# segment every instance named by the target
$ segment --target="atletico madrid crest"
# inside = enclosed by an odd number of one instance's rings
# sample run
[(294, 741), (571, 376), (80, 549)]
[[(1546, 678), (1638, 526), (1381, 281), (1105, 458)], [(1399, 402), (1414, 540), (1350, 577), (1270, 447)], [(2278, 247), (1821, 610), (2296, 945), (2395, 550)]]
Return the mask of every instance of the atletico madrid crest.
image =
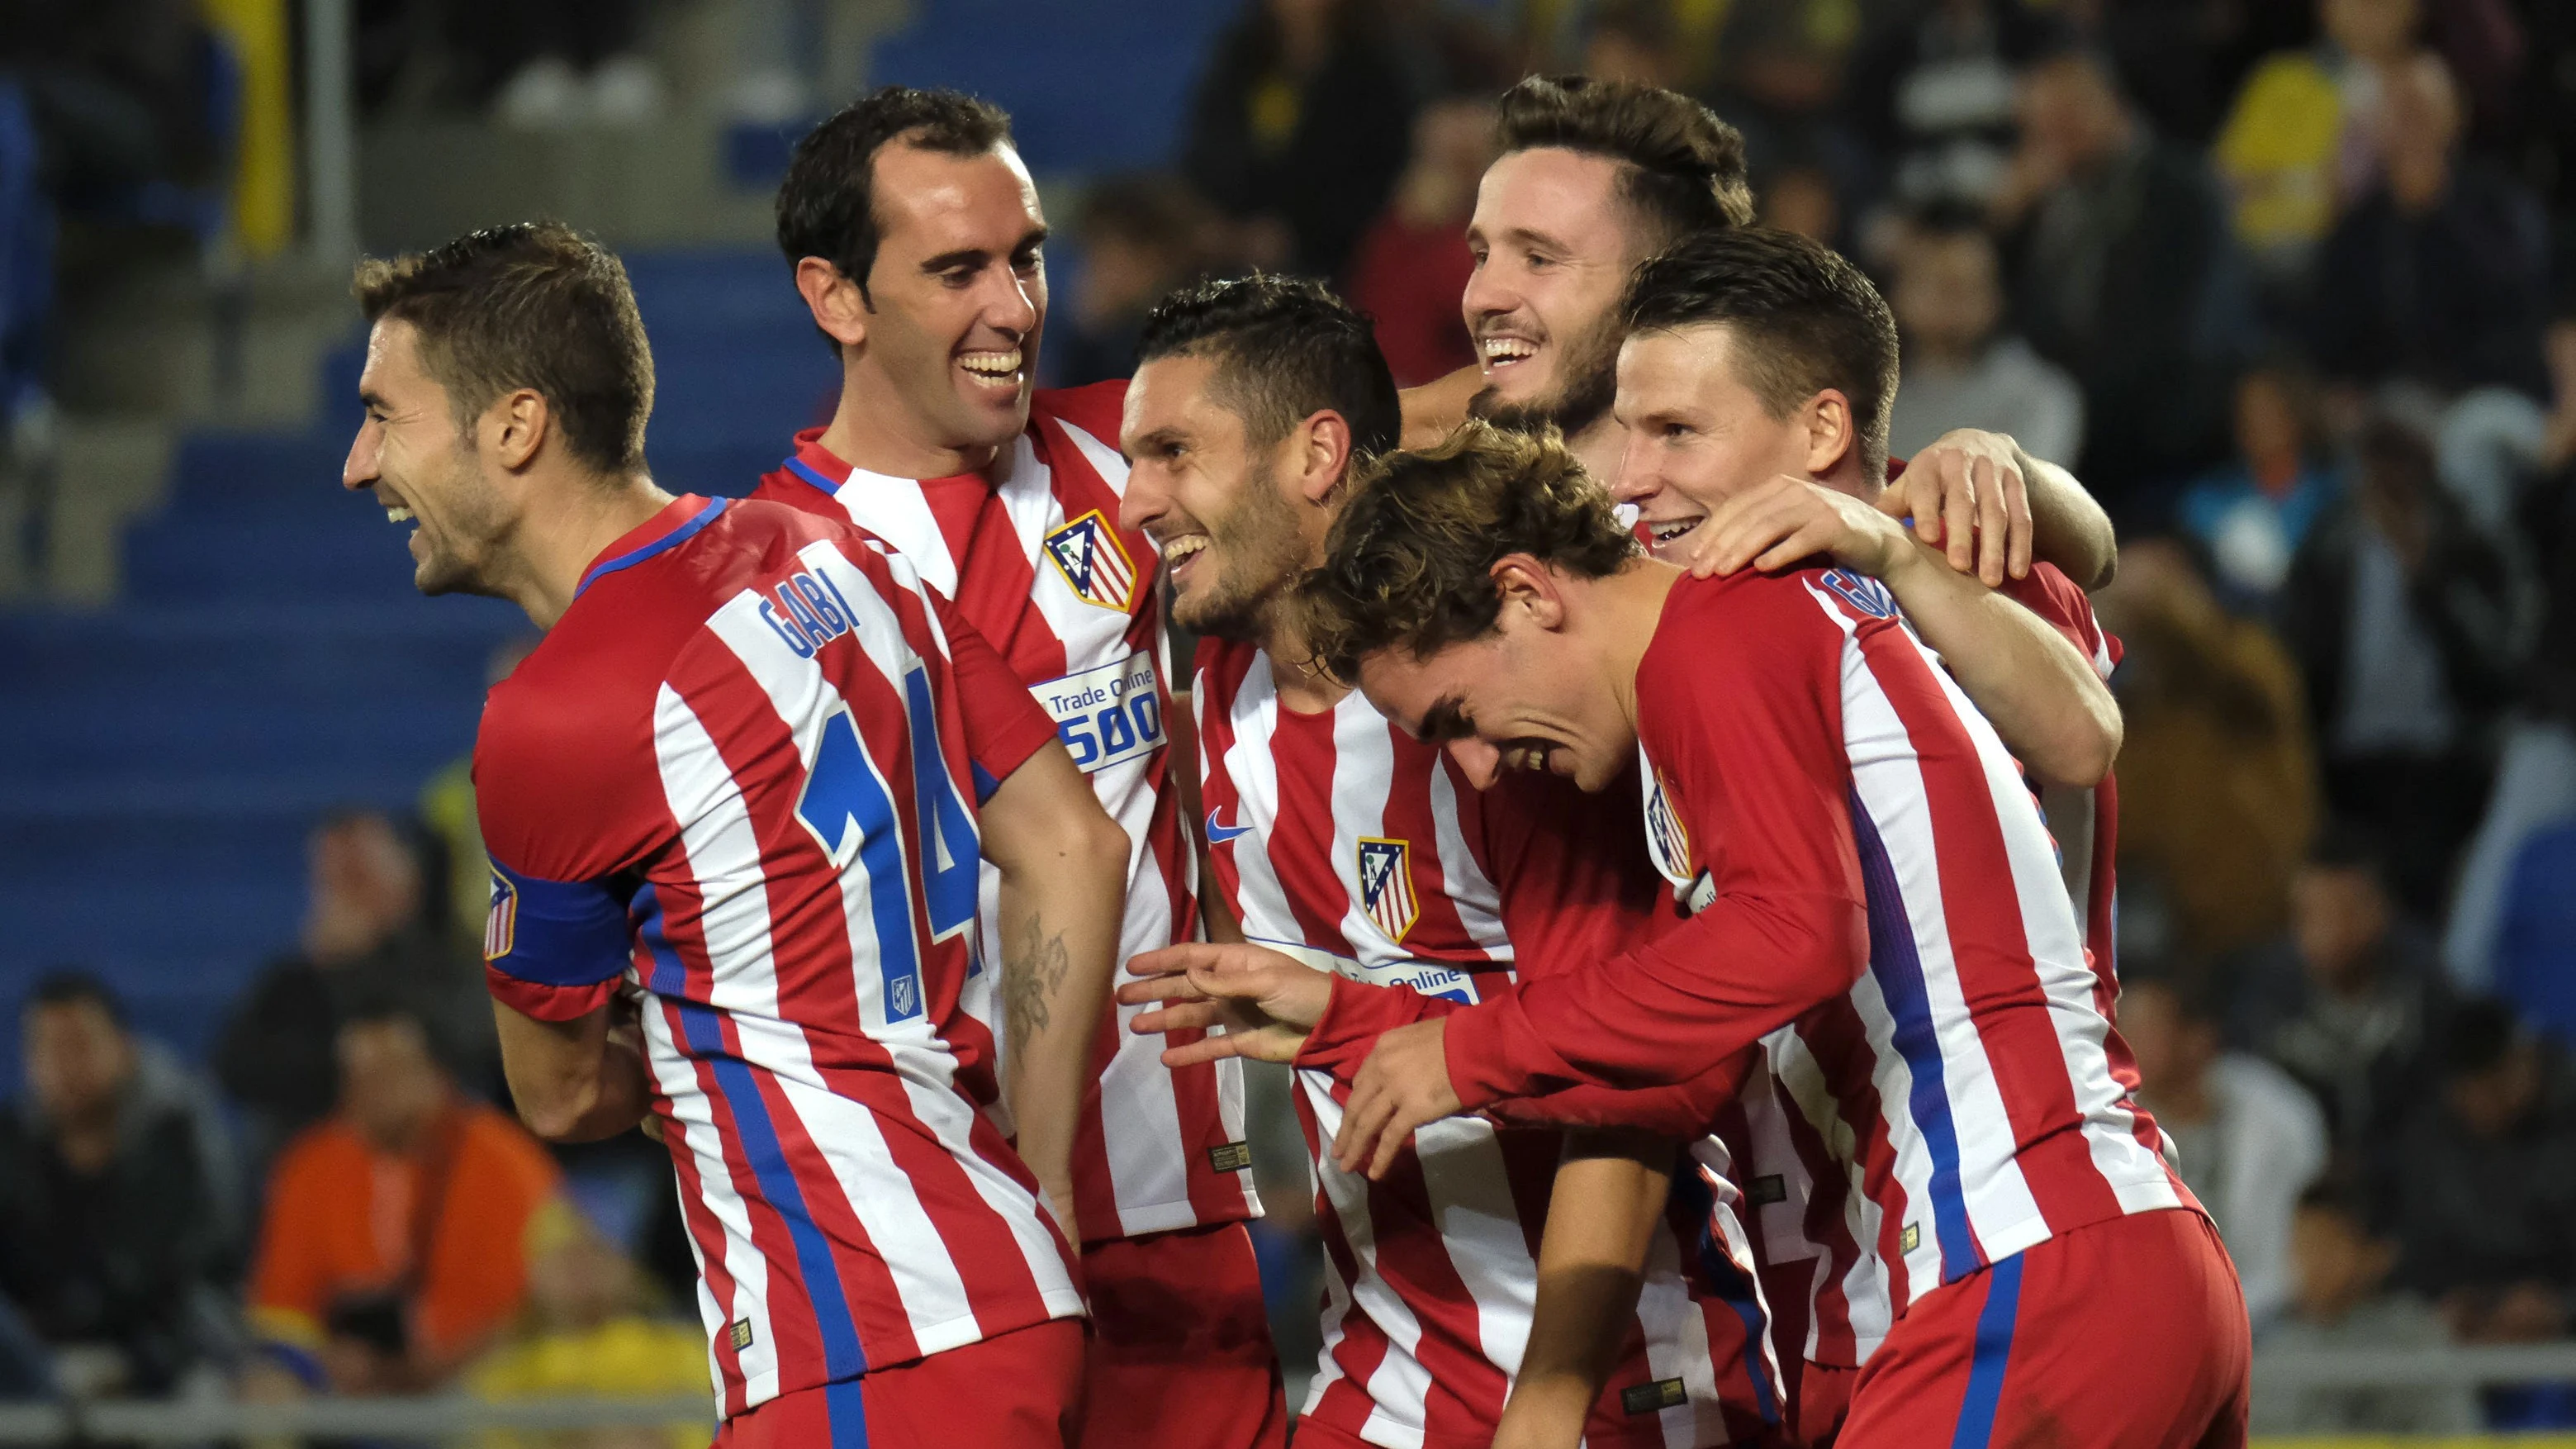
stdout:
[(1358, 866), (1363, 910), (1391, 942), (1400, 943), (1418, 918), (1419, 904), (1409, 870), (1409, 841), (1362, 837), (1358, 842)]
[(1122, 613), (1130, 611), (1137, 570), (1114, 529), (1096, 508), (1045, 535), (1044, 548), (1073, 591), (1088, 603)]
[(1650, 787), (1644, 806), (1647, 838), (1651, 857), (1659, 872), (1676, 885), (1685, 885), (1692, 880), (1691, 848), (1688, 832), (1672, 806), (1668, 785), (1663, 773), (1648, 763)]

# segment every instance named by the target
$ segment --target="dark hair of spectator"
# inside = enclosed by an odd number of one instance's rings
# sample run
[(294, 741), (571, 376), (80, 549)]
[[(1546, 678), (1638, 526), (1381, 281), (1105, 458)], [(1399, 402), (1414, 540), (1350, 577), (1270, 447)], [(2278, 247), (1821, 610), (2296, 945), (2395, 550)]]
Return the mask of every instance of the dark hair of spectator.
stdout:
[(1363, 656), (1398, 647), (1419, 658), (1493, 631), (1502, 602), (1489, 570), (1506, 555), (1527, 554), (1579, 578), (1612, 575), (1639, 556), (1636, 539), (1618, 521), (1611, 501), (1553, 430), (1524, 434), (1472, 419), (1432, 450), (1388, 453), (1362, 474), (1327, 536), (1327, 559), (1298, 588), (1301, 621), (1317, 662), (1341, 680), (1352, 681)]
[(37, 981), (26, 997), (22, 1013), (41, 1007), (55, 1008), (84, 1004), (94, 1005), (121, 1030), (127, 1026), (128, 1018), (122, 1001), (104, 981), (89, 971), (77, 968), (61, 968), (48, 973)]
[(430, 1058), (452, 1074), (461, 1059), (451, 1034), (436, 1013), (410, 991), (395, 983), (364, 979), (350, 988), (343, 1000), (340, 1029), (407, 1023), (417, 1031)]
[(1530, 75), (1504, 93), (1499, 104), (1496, 136), (1500, 154), (1552, 146), (1624, 162), (1620, 191), (1628, 202), (1657, 225), (1656, 248), (1697, 232), (1750, 224), (1754, 216), (1742, 135), (1700, 103), (1672, 91), (1635, 82), (1598, 80), (1578, 75)]
[(425, 253), (360, 262), (353, 287), (368, 322), (398, 319), (416, 328), (423, 370), (450, 393), (460, 431), (506, 393), (525, 387), (542, 396), (571, 456), (598, 474), (627, 474), (643, 468), (645, 431), (654, 396), (654, 369), (646, 336), (623, 265), (612, 253), (559, 222), (533, 222), (475, 231)]
[(1368, 318), (1317, 281), (1267, 274), (1182, 287), (1158, 304), (1144, 322), (1138, 345), (1138, 363), (1176, 355), (1212, 356), (1218, 363), (1213, 386), (1221, 401), (1245, 420), (1248, 441), (1257, 448), (1274, 444), (1303, 420), (1327, 409), (1340, 414), (1352, 429), (1354, 452), (1363, 459), (1393, 449), (1400, 437), (1401, 416), (1397, 390)]
[(2325, 1213), (2340, 1217), (2365, 1235), (2376, 1236), (2378, 1229), (2374, 1205), (2361, 1183), (2361, 1174), (2349, 1158), (2337, 1158), (2301, 1193), (2297, 1205), (2300, 1210)]
[(2180, 962), (2152, 972), (2132, 972), (2129, 960), (2122, 961), (2123, 991), (2161, 990), (2171, 998), (2179, 1021), (2188, 1026), (2216, 1027), (2225, 1020), (2227, 993), (2219, 975), (2202, 962)]
[(1712, 325), (1727, 326), (1737, 341), (1728, 354), (1738, 379), (1759, 396), (1772, 418), (1785, 418), (1823, 390), (1840, 390), (1850, 402), (1862, 465), (1873, 480), (1885, 473), (1891, 407), (1898, 380), (1898, 335), (1893, 315), (1883, 298), (1856, 266), (1827, 247), (1793, 233), (1765, 227), (1696, 232), (1637, 268), (1622, 304), (1622, 318), (1631, 333)]
[(1157, 173), (1128, 173), (1105, 178), (1087, 187), (1075, 212), (1075, 230), (1085, 245), (1111, 238), (1139, 248), (1159, 251), (1184, 261), (1196, 260), (1212, 216), (1208, 207), (1186, 183), (1173, 176)]
[(2505, 1064), (2524, 1035), (2510, 1007), (2492, 998), (2473, 998), (2460, 1002), (2449, 1015), (2441, 1046), (2441, 1062), (2444, 1078), (2453, 1080), (2486, 1074)]
[(873, 209), (873, 166), (879, 150), (896, 139), (916, 148), (959, 157), (972, 157), (1011, 143), (1010, 119), (1004, 111), (984, 100), (951, 90), (885, 86), (866, 94), (817, 126), (799, 141), (775, 202), (777, 241), (791, 268), (807, 256), (825, 259), (858, 287), (863, 302), (873, 310), (868, 281), (881, 240), (881, 224)]

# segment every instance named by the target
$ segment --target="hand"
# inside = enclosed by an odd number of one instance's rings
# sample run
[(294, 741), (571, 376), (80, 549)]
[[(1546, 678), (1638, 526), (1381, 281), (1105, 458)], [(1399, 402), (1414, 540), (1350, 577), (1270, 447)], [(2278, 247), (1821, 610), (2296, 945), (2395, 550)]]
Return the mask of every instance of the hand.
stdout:
[(1159, 1010), (1140, 1014), (1130, 1025), (1135, 1034), (1150, 1035), (1185, 1029), (1214, 1029), (1223, 1033), (1166, 1048), (1162, 1061), (1174, 1067), (1234, 1057), (1281, 1063), (1292, 1062), (1330, 1000), (1330, 977), (1283, 953), (1244, 943), (1188, 943), (1141, 954), (1129, 961), (1128, 972), (1141, 979), (1121, 985), (1115, 995), (1122, 1004), (1167, 1003)]
[(1418, 1128), (1461, 1112), (1464, 1108), (1452, 1085), (1445, 1062), (1445, 1018), (1408, 1025), (1382, 1034), (1358, 1073), (1334, 1142), (1335, 1160), (1346, 1173), (1365, 1169), (1370, 1179), (1382, 1179)]
[(1839, 565), (1882, 579), (1911, 548), (1904, 530), (1889, 515), (1847, 494), (1789, 475), (1779, 475), (1727, 500), (1683, 540), (1688, 553), (1683, 561), (1697, 577), (1731, 574), (1749, 565), (1762, 571), (1785, 568), (1819, 553), (1831, 555)]
[(2006, 435), (1970, 429), (1953, 430), (1913, 456), (1904, 472), (1878, 498), (1879, 510), (1897, 518), (1912, 516), (1916, 534), (1927, 544), (1943, 549), (1953, 570), (1975, 574), (1991, 589), (2028, 575), (2032, 559), (2033, 521), (2018, 446)]

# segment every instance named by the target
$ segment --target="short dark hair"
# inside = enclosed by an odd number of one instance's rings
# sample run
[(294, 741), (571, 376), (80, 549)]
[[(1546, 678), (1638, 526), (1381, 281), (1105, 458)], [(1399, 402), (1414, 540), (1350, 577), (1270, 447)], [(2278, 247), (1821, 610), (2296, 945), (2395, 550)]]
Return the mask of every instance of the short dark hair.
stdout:
[(641, 469), (655, 377), (649, 345), (624, 267), (614, 254), (560, 222), (538, 221), (474, 231), (427, 252), (359, 262), (352, 288), (369, 323), (399, 319), (417, 329), (422, 367), (451, 394), (460, 430), (507, 392), (527, 387), (545, 398), (570, 454), (596, 472), (615, 474)]
[(1355, 454), (1365, 458), (1393, 450), (1401, 435), (1401, 413), (1397, 390), (1368, 318), (1318, 282), (1268, 273), (1185, 286), (1157, 303), (1142, 326), (1138, 346), (1138, 364), (1176, 355), (1207, 355), (1219, 362), (1214, 383), (1222, 401), (1245, 420), (1249, 440), (1257, 447), (1274, 443), (1302, 420), (1326, 409), (1339, 413), (1351, 426)]
[(2373, 826), (2344, 816), (2328, 819), (2308, 848), (2303, 864), (2314, 869), (2360, 872), (2385, 887), (2390, 852), (2385, 833)]
[(2475, 997), (2459, 1002), (2450, 1011), (2440, 1041), (2440, 1064), (2446, 1081), (2482, 1075), (2501, 1067), (2525, 1039), (2523, 1029), (2513, 1010), (2501, 1001), (2487, 997)]
[(1502, 603), (1489, 570), (1508, 554), (1524, 553), (1581, 578), (1613, 575), (1640, 555), (1637, 540), (1618, 522), (1612, 501), (1552, 430), (1524, 434), (1472, 419), (1433, 449), (1388, 454), (1364, 472), (1327, 536), (1325, 563), (1302, 581), (1298, 593), (1302, 630), (1317, 663), (1345, 682), (1355, 680), (1362, 657), (1397, 647), (1419, 658), (1492, 632)]
[(1660, 229), (1655, 248), (1696, 232), (1751, 224), (1754, 212), (1742, 135), (1703, 105), (1676, 92), (1635, 82), (1596, 79), (1580, 75), (1531, 75), (1507, 90), (1499, 102), (1496, 135), (1499, 153), (1555, 146), (1622, 162), (1621, 194)]
[(121, 1030), (129, 1023), (122, 999), (98, 975), (83, 969), (66, 967), (50, 971), (36, 982), (26, 997), (22, 1013), (41, 1007), (54, 1008), (85, 1004), (94, 1005)]
[(1784, 417), (1826, 388), (1841, 390), (1850, 401), (1862, 464), (1873, 479), (1884, 475), (1891, 407), (1897, 384), (1899, 338), (1892, 313), (1875, 286), (1847, 259), (1811, 239), (1778, 229), (1745, 227), (1695, 233), (1637, 268), (1621, 305), (1621, 316), (1630, 333), (1705, 325), (1727, 325), (1739, 340), (1730, 353), (1736, 372), (1774, 417)]
[(966, 158), (1012, 142), (1009, 115), (985, 100), (956, 91), (891, 85), (872, 90), (821, 123), (799, 141), (775, 201), (776, 239), (791, 268), (807, 256), (823, 258), (853, 282), (870, 307), (868, 280), (881, 240), (881, 224), (873, 209), (873, 163), (880, 150), (896, 139), (917, 148)]

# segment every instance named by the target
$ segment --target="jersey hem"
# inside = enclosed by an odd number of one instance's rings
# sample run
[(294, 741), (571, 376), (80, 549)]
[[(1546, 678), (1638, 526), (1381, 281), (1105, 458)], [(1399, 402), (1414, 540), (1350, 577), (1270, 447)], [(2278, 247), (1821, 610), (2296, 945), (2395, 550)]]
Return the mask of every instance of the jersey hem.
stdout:
[(868, 1371), (899, 1367), (1022, 1329), (1063, 1319), (1087, 1317), (1087, 1309), (1079, 1290), (1068, 1287), (1042, 1290), (1039, 1299), (1048, 1311), (1038, 1316), (1014, 1318), (986, 1327), (971, 1314), (950, 1319), (915, 1331), (914, 1338), (921, 1352), (903, 1359), (870, 1366), (869, 1370), (845, 1378), (796, 1383), (793, 1388), (780, 1388), (780, 1375), (774, 1370), (753, 1379), (746, 1379), (743, 1407), (724, 1418), (739, 1417), (782, 1395), (865, 1378)]
[(1256, 1192), (1248, 1186), (1243, 1189), (1246, 1209), (1238, 1213), (1204, 1213), (1187, 1201), (1167, 1201), (1119, 1211), (1120, 1231), (1115, 1234), (1084, 1238), (1082, 1246), (1086, 1249), (1094, 1245), (1201, 1227), (1217, 1227), (1261, 1218), (1265, 1215)]

